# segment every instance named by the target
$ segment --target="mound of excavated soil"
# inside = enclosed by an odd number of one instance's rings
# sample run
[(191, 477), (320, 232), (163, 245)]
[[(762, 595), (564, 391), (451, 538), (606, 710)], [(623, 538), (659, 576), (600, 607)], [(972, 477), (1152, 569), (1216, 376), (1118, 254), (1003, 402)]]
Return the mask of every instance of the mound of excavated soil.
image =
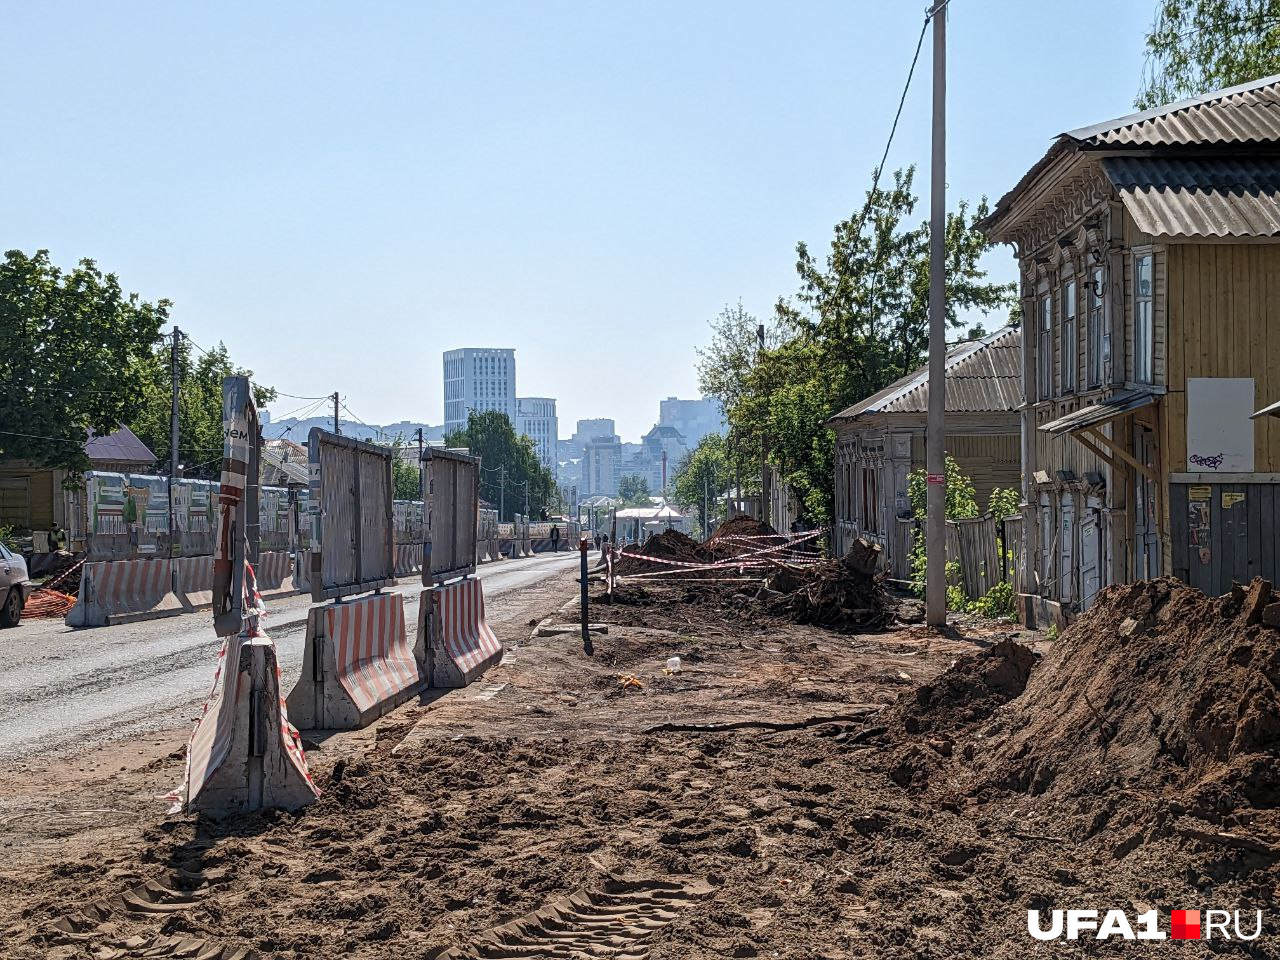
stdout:
[(650, 538), (641, 545), (624, 548), (615, 568), (618, 574), (625, 575), (669, 569), (669, 565), (653, 561), (663, 560), (697, 564), (706, 563), (709, 558), (699, 543), (681, 532), (673, 529), (668, 529)]
[(1167, 796), (1180, 796), (1177, 806), (1209, 819), (1243, 805), (1274, 808), (1280, 801), (1280, 629), (1267, 625), (1279, 612), (1269, 583), (1261, 580), (1214, 599), (1172, 578), (1111, 587), (1062, 636), (1032, 676), (1022, 696), (1001, 713), (982, 737), (1003, 739), (984, 764), (986, 784), (1064, 799), (1155, 789)]
[(738, 515), (724, 522), (714, 531), (708, 540), (709, 544), (731, 537), (775, 537), (783, 539), (773, 527), (769, 524), (745, 515)]
[(907, 734), (951, 732), (960, 727), (986, 720), (1000, 707), (1022, 694), (1026, 687), (1037, 657), (1029, 648), (1007, 638), (983, 651), (958, 658), (950, 668), (933, 681), (919, 686), (903, 696), (890, 712), (890, 723), (899, 724)]

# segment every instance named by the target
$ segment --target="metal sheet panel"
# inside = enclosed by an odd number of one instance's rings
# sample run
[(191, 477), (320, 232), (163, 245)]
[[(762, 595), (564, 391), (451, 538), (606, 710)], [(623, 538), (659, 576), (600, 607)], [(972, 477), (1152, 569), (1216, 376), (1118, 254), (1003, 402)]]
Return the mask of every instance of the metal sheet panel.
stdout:
[(430, 586), (446, 580), (475, 573), (479, 498), (478, 493), (479, 459), (456, 451), (430, 448), (423, 453), (426, 470), (426, 492), (422, 578), (424, 584)]
[(1157, 236), (1213, 237), (1267, 237), (1280, 235), (1280, 167), (1274, 160), (1229, 157), (1174, 159), (1142, 157), (1111, 157), (1101, 160), (1102, 168), (1141, 231)]
[(352, 596), (394, 583), (394, 562), (392, 450), (313, 427), (308, 438), (310, 465), (310, 513), (312, 522), (310, 584), (314, 601)]

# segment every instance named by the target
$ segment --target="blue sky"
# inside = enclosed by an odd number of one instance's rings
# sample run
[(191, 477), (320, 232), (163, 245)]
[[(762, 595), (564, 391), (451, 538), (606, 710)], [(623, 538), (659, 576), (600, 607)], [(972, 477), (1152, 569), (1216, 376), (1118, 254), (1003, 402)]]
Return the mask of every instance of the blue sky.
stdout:
[[(696, 395), (694, 348), (707, 340), (707, 322), (731, 300), (761, 314), (794, 289), (794, 244), (802, 239), (824, 250), (833, 224), (859, 205), (883, 146), (923, 17), (924, 2), (744, 2), (546, 3), (59, 3), (10, 6), (0, 36), (0, 171), (0, 240), (5, 248), (48, 248), (60, 265), (91, 256), (146, 298), (170, 297), (175, 321), (204, 347), (220, 339), (263, 381), (304, 396), (340, 390), (353, 412), (366, 421), (442, 420), (441, 352), (459, 345), (516, 348), (520, 394), (558, 397), (563, 437), (580, 417), (613, 416), (628, 441), (655, 422), (661, 397)], [(1155, 0), (1081, 0), (1065, 6), (1002, 0), (952, 0), (949, 24), (949, 198), (1000, 197), (1062, 130), (1128, 113), (1141, 78), (1144, 36)], [(888, 165), (927, 164), (929, 151), (929, 43), (928, 38)], [(1004, 248), (987, 257), (993, 277), (1013, 279), (1013, 257)], [(921, 216), (928, 214), (927, 172), (920, 171)]]

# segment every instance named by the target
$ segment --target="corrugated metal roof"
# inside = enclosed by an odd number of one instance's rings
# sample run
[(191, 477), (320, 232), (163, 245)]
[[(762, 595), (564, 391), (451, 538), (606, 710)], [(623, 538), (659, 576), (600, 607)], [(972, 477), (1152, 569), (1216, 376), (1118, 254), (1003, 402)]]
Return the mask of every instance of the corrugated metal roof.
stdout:
[(1086, 146), (1156, 146), (1266, 143), (1280, 139), (1280, 74), (1089, 126), (1066, 132), (1062, 135)]
[(1102, 160), (1102, 167), (1141, 231), (1157, 236), (1206, 237), (1268, 237), (1280, 235), (1280, 164), (1273, 160), (1234, 157), (1173, 159), (1136, 157), (1110, 157)]
[(91, 432), (84, 449), (90, 460), (96, 462), (127, 462), (151, 465), (158, 459), (141, 440), (126, 426), (122, 426), (109, 435), (95, 435)]
[[(1235, 148), (1237, 153), (1263, 147), (1280, 146), (1280, 74), (1149, 110), (1068, 131), (1058, 136), (1043, 157), (1032, 166), (977, 227), (996, 240), (1007, 239), (1003, 226), (1019, 197), (1061, 158), (1083, 151), (1094, 152), (1193, 148), (1197, 150)], [(1269, 203), (1241, 202), (1227, 207), (1226, 201), (1211, 196), (1186, 198), (1184, 216), (1189, 225), (1208, 226), (1237, 219), (1242, 229), (1265, 229), (1269, 216)], [(1149, 202), (1135, 201), (1131, 209), (1146, 212), (1151, 223), (1179, 223), (1177, 210), (1160, 211)], [(1236, 235), (1212, 231), (1205, 236)], [(1275, 163), (1274, 159), (1261, 158), (1261, 163)]]
[(1145, 391), (1120, 391), (1095, 404), (1083, 407), (1039, 427), (1039, 431), (1055, 436), (1065, 433), (1070, 433), (1089, 427), (1100, 425), (1121, 415), (1152, 404), (1158, 399), (1155, 394)]
[[(984, 338), (959, 344), (949, 350), (946, 362), (946, 412), (951, 413), (1009, 412), (1017, 410), (1021, 404), (1021, 333), (1019, 328), (1006, 327)], [(928, 404), (928, 369), (925, 365), (873, 395), (832, 417), (831, 421), (845, 421), (875, 413), (926, 413)]]

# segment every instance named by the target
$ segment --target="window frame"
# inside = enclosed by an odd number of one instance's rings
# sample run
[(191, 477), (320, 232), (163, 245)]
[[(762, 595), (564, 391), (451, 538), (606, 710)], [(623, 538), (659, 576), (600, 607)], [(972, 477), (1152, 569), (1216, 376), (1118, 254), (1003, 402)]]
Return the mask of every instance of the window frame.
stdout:
[(1048, 291), (1038, 293), (1036, 318), (1037, 336), (1037, 399), (1041, 401), (1051, 399), (1053, 392), (1053, 365), (1052, 296)]
[(1077, 316), (1078, 312), (1079, 290), (1077, 279), (1073, 276), (1064, 281), (1061, 288), (1062, 300), (1062, 312), (1059, 327), (1060, 371), (1059, 386), (1061, 395), (1075, 394), (1078, 384), (1078, 374), (1077, 367), (1078, 353)]
[(1105, 301), (1106, 277), (1104, 268), (1100, 265), (1090, 268), (1088, 275), (1086, 317), (1086, 384), (1089, 389), (1099, 388), (1104, 384), (1107, 349), (1109, 343), (1105, 323)]
[[(1155, 385), (1154, 350), (1156, 281), (1155, 276), (1155, 253), (1149, 247), (1133, 252), (1133, 328), (1131, 348), (1133, 382), (1145, 385)], [(1142, 295), (1140, 271), (1142, 262), (1147, 261), (1149, 272), (1149, 291)], [(1144, 305), (1147, 309), (1145, 325), (1142, 318)]]

